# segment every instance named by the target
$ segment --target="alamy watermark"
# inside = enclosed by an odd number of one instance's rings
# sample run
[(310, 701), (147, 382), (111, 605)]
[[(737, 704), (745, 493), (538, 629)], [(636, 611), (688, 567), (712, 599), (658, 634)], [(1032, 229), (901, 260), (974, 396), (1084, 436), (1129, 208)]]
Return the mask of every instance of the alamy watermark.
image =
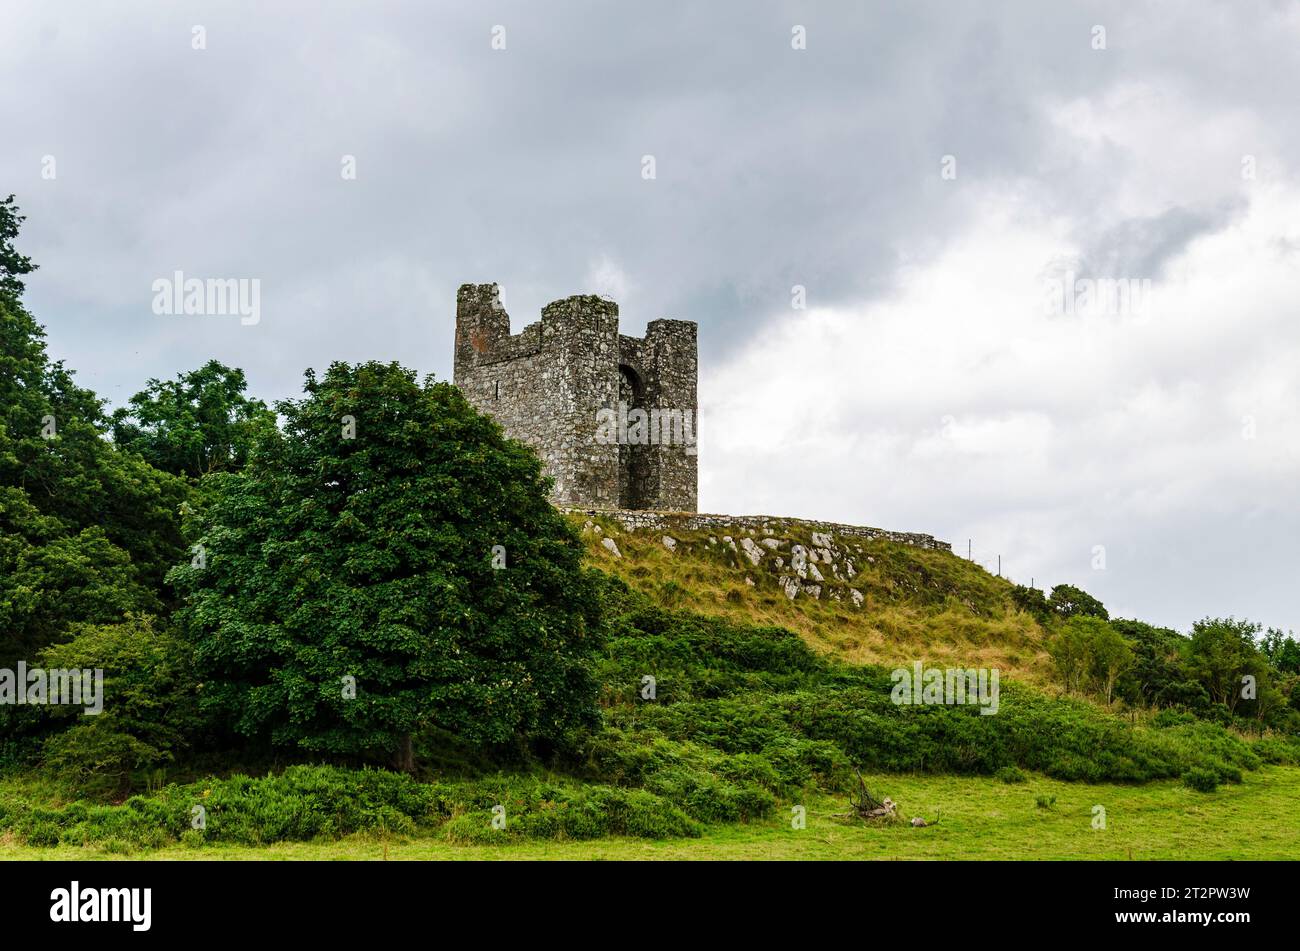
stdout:
[(86, 715), (97, 715), (103, 711), (103, 669), (55, 669), (29, 668), (25, 662), (19, 661), (16, 669), (0, 668), (0, 705), (55, 705), (82, 706)]
[(693, 455), (697, 452), (694, 411), (690, 409), (629, 407), (621, 400), (616, 406), (597, 409), (595, 441), (599, 444), (681, 446), (687, 455)]
[(50, 892), (51, 906), (49, 916), (51, 921), (57, 923), (115, 923), (119, 922), (130, 923), (134, 932), (150, 931), (152, 890), (148, 887), (97, 888), (81, 886), (80, 881), (72, 880), (68, 888), (56, 888)]
[(890, 675), (895, 685), (891, 692), (891, 701), (897, 705), (980, 705), (980, 715), (996, 714), (999, 706), (999, 669), (925, 668), (919, 660), (910, 668), (895, 668)]
[(1061, 278), (1045, 278), (1043, 305), (1049, 316), (1142, 316), (1150, 313), (1153, 293), (1150, 278), (1096, 278), (1078, 277), (1071, 270)]
[(151, 310), (158, 315), (238, 316), (242, 325), (255, 325), (260, 322), (260, 278), (186, 278), (183, 272), (178, 270), (169, 278), (155, 279), (151, 286), (154, 293)]

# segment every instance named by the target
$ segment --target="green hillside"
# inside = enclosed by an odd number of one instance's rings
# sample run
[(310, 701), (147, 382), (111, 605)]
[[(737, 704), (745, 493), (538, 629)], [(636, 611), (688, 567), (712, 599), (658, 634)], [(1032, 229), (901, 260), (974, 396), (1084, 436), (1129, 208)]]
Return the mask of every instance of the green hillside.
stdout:
[[(1038, 621), (1012, 601), (1013, 584), (948, 551), (924, 549), (902, 543), (831, 535), (829, 548), (813, 544), (813, 527), (772, 519), (770, 533), (740, 527), (693, 530), (671, 522), (664, 531), (628, 531), (611, 517), (572, 516), (586, 543), (589, 561), (658, 603), (749, 623), (782, 626), (799, 634), (811, 647), (854, 663), (909, 664), (918, 659), (935, 666), (996, 667), (1017, 680), (1046, 686), (1052, 682), (1051, 663), (1044, 647), (1046, 633)], [(818, 598), (801, 588), (792, 600), (779, 581), (792, 575), (789, 565), (796, 545), (810, 552), (829, 550), (832, 560), (809, 561), (822, 580), (809, 575), (809, 583), (821, 588)], [(763, 554), (756, 566), (742, 546), (747, 539)], [(664, 543), (665, 535), (675, 542), (671, 551)], [(603, 543), (612, 538), (617, 555)], [(860, 605), (853, 596), (854, 589), (863, 596)]]
[[(837, 830), (849, 855), (895, 840), (899, 833), (842, 817), (859, 768), (882, 795), (895, 795), (909, 817), (940, 806), (959, 816), (923, 854), (972, 856), (989, 847), (998, 823), (981, 817), (978, 801), (1004, 802), (1038, 823), (1068, 806), (1082, 854), (1092, 854), (1102, 840), (1087, 837), (1087, 816), (1076, 815), (1085, 799), (1131, 805), (1134, 810), (1195, 809), (1211, 800), (1176, 780), (1198, 771), (1229, 787), (1262, 781), (1269, 801), (1294, 798), (1300, 777), (1293, 746), (1277, 740), (1254, 742), (1221, 726), (1181, 715), (1134, 724), (1085, 700), (1054, 698), (1031, 686), (1004, 682), (997, 716), (985, 716), (972, 706), (900, 706), (892, 702), (889, 670), (816, 653), (791, 631), (662, 607), (612, 577), (600, 583), (610, 634), (596, 669), (602, 722), (548, 757), (499, 751), (494, 757), (435, 733), (420, 738), (415, 775), (304, 764), (253, 776), (173, 773), (173, 781), (119, 804), (69, 799), (66, 786), (14, 776), (0, 786), (0, 835), (12, 846), (39, 851), (79, 846), (114, 854), (184, 847), (177, 855), (286, 842), (336, 842), (337, 855), (350, 854), (364, 838), (468, 848), (488, 845), (529, 854), (538, 841), (704, 840), (704, 853), (770, 835), (778, 854), (788, 847), (788, 818), (796, 808), (812, 809), (814, 827)], [(1114, 785), (1153, 784), (1164, 792), (1136, 798)], [(1291, 848), (1297, 835), (1284, 821), (1277, 830)], [(192, 828), (195, 805), (205, 809), (205, 828)], [(1062, 795), (1063, 781), (1088, 791)], [(915, 780), (951, 776), (946, 786)], [(1147, 816), (1163, 829), (1174, 817)], [(741, 836), (723, 831), (739, 825), (753, 830)]]

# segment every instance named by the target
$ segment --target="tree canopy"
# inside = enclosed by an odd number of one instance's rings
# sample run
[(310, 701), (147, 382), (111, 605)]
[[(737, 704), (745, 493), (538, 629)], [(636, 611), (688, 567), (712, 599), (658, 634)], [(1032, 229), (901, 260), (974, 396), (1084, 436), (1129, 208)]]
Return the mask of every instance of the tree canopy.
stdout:
[(122, 449), (137, 452), (158, 469), (196, 479), (213, 472), (242, 468), (250, 455), (255, 440), (275, 427), (275, 414), (260, 400), (247, 397), (244, 372), (212, 360), (196, 370), (180, 374), (172, 381), (149, 380), (144, 390), (134, 395), (125, 407), (118, 408), (111, 417), (112, 440)]
[(1078, 616), (1096, 617), (1107, 621), (1109, 617), (1108, 612), (1099, 600), (1081, 589), (1069, 584), (1059, 584), (1053, 587), (1049, 600), (1051, 607), (1062, 617), (1068, 618)]
[(181, 614), (194, 642), (206, 701), (229, 717), (240, 732), (282, 745), (343, 754), (386, 754), (409, 766), (411, 735), (434, 727), (482, 744), (506, 744), (524, 736), (554, 740), (595, 713), (591, 657), (599, 642), (596, 600), (573, 530), (549, 501), (538, 458), (471, 407), (454, 386), (417, 378), (396, 364), (334, 364), (320, 380), (308, 372), (305, 398), (276, 404), (285, 426), (260, 443), (242, 472), (213, 475), (208, 504), (192, 524), (197, 556), (171, 576), (187, 600)]

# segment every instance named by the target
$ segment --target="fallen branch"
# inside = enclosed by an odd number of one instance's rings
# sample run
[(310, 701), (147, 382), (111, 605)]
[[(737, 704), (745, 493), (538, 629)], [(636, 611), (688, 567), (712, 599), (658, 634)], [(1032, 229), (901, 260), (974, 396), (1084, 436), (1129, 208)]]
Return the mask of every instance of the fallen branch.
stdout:
[(855, 768), (854, 772), (857, 779), (857, 789), (849, 791), (850, 812), (841, 815), (846, 818), (859, 818), (865, 820), (896, 820), (896, 805), (888, 796), (878, 800), (868, 788), (859, 771)]

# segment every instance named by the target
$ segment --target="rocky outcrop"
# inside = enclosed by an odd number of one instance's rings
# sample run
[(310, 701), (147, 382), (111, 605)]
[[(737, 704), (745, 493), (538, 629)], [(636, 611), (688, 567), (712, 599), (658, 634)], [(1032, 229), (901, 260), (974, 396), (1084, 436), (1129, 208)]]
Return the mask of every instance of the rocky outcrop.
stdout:
[[(760, 534), (764, 538), (811, 530), (812, 547), (829, 550), (833, 547), (832, 538), (880, 539), (935, 550), (951, 551), (951, 544), (927, 534), (898, 532), (876, 528), (793, 518), (778, 518), (763, 516), (736, 516), (641, 510), (585, 510), (570, 510), (581, 511), (588, 515), (612, 518), (629, 530), (667, 531), (707, 531), (711, 529), (742, 530)], [(731, 536), (723, 536), (724, 543)]]
[[(614, 521), (631, 534), (652, 534), (668, 553), (699, 552), (734, 567), (747, 587), (761, 587), (765, 578), (791, 601), (802, 596), (814, 600), (823, 599), (861, 610), (867, 598), (856, 584), (858, 571), (853, 559), (874, 564), (875, 558), (862, 549), (861, 540), (884, 540), (948, 552), (951, 546), (930, 536), (802, 520), (619, 510), (587, 512), (592, 516)], [(601, 544), (616, 558), (624, 557), (611, 537), (602, 537)], [(583, 526), (584, 533), (601, 534), (601, 526), (589, 518)], [(703, 535), (702, 529), (714, 528), (716, 534)], [(609, 536), (619, 534), (606, 522)], [(720, 534), (722, 528), (734, 534)]]

